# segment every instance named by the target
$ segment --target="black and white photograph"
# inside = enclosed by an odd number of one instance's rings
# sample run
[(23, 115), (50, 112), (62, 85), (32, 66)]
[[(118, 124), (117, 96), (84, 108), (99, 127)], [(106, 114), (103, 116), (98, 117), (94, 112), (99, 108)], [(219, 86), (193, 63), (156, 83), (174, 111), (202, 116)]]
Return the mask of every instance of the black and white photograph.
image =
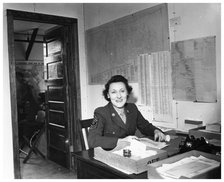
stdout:
[(28, 179), (83, 179), (87, 180), (98, 179), (108, 180), (112, 179), (177, 180), (205, 180), (209, 179), (222, 180), (222, 153), (221, 117), (222, 109), (221, 90), (222, 60), (221, 11), (223, 5), (221, 1), (204, 2), (134, 1), (50, 1), (18, 2), (9, 0), (2, 3), (2, 71), (2, 92), (1, 96), (2, 106), (1, 113), (2, 117), (1, 136), (1, 179), (5, 180)]

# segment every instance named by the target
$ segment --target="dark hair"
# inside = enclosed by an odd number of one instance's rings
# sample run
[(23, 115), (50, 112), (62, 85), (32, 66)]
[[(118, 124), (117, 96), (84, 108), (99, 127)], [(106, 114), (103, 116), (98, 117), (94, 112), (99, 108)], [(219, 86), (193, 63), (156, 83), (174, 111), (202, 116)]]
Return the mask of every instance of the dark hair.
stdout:
[(110, 97), (109, 99), (108, 96), (107, 97), (109, 90), (109, 88), (111, 83), (122, 82), (125, 84), (128, 94), (129, 97), (130, 92), (131, 94), (132, 88), (128, 83), (128, 80), (124, 77), (121, 75), (115, 75), (111, 77), (105, 85), (105, 89), (103, 90), (103, 94), (104, 98), (108, 101), (110, 101)]

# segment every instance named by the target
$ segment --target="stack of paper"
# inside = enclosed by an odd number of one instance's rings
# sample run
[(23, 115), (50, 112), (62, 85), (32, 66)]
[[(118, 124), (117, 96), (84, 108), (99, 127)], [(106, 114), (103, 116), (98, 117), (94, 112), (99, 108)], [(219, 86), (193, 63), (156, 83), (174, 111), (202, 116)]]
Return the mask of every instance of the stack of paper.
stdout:
[[(133, 174), (131, 173), (138, 174), (147, 171), (149, 163), (150, 164), (166, 158), (167, 158), (167, 153), (165, 150), (161, 150), (156, 148), (151, 148), (147, 146), (150, 144), (146, 144), (143, 142), (138, 138), (133, 138), (132, 140), (126, 141), (118, 142), (118, 144), (113, 150), (107, 151), (99, 147), (94, 148), (94, 159), (98, 160), (102, 162), (123, 172)], [(123, 156), (123, 152), (125, 149), (129, 149), (131, 153), (130, 157)]]
[(112, 152), (121, 156), (123, 156), (123, 150), (125, 149), (129, 149), (131, 152), (131, 158), (135, 160), (137, 160), (147, 157), (152, 156), (157, 154), (157, 151), (153, 150), (147, 150), (147, 146), (143, 143), (139, 141), (135, 140), (133, 140), (130, 142), (130, 146), (128, 146), (120, 150), (119, 150)]
[(220, 164), (220, 162), (200, 156), (198, 157), (193, 156), (184, 158), (183, 159), (173, 163), (169, 164), (164, 164), (160, 167), (157, 168), (157, 171), (162, 177), (167, 178), (173, 178), (177, 179), (181, 177), (191, 178), (198, 175), (206, 172), (219, 166)]
[(152, 148), (161, 149), (167, 146), (167, 145), (169, 145), (164, 142), (156, 142), (148, 138), (139, 138), (139, 141), (144, 144), (148, 147)]

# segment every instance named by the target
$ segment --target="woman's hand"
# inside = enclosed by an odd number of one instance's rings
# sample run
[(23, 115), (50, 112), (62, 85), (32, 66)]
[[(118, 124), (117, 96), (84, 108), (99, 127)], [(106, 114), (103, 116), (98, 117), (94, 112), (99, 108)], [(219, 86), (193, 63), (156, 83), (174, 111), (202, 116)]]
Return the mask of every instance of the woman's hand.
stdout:
[(166, 135), (159, 130), (157, 128), (154, 132), (154, 140), (157, 141), (161, 142), (162, 141), (166, 141)]

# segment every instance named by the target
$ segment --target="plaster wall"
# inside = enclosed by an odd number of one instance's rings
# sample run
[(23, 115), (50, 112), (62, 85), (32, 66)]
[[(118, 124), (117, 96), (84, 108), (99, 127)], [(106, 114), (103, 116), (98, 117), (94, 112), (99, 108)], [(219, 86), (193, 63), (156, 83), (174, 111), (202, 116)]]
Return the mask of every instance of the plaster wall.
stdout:
[[(221, 3), (168, 3), (168, 18), (169, 20), (175, 17), (180, 17), (181, 21), (181, 24), (174, 27), (169, 26), (170, 42), (185, 40), (209, 36), (216, 36), (216, 60), (214, 60), (217, 69), (216, 73), (217, 81), (217, 103), (198, 103), (183, 101), (177, 101), (173, 100), (173, 110), (174, 120), (173, 124), (165, 124), (169, 127), (173, 127), (185, 130), (193, 126), (189, 126), (184, 123), (185, 119), (199, 120), (205, 122), (203, 124), (221, 121)], [(157, 5), (159, 4), (141, 3), (113, 4), (103, 3), (101, 4), (84, 4), (85, 30), (101, 25), (122, 17), (153, 6)], [(84, 114), (86, 118), (93, 117), (93, 113), (95, 108), (107, 103), (102, 96), (103, 85), (87, 85), (87, 97), (89, 108), (88, 112)], [(139, 107), (143, 114), (150, 122), (151, 116), (150, 108)], [(138, 84), (132, 84), (134, 95), (138, 95)], [(164, 123), (156, 122), (155, 125), (164, 125)]]

